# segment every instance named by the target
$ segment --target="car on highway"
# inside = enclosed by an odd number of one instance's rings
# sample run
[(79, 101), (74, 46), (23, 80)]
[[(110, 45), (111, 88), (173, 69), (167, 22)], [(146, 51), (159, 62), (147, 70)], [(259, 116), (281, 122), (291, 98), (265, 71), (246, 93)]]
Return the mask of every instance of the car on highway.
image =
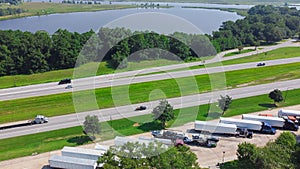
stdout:
[(71, 83), (71, 79), (69, 78), (65, 78), (67, 79), (63, 79), (59, 81), (58, 85), (66, 84)]
[(141, 105), (143, 106), (140, 106), (136, 107), (135, 111), (146, 110), (147, 108), (148, 107)]
[(64, 88), (67, 89), (73, 88), (72, 85), (68, 85)]
[(265, 66), (265, 63), (261, 62), (256, 65), (258, 66)]

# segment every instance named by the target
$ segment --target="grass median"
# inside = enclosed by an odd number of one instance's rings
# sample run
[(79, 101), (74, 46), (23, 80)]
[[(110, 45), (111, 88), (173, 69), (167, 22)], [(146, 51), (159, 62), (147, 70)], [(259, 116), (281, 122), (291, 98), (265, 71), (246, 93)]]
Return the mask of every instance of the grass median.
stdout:
[[(167, 97), (168, 98), (184, 96), (194, 94), (207, 92), (211, 90), (210, 80), (208, 74), (193, 77), (189, 77), (148, 82), (144, 83), (132, 84), (129, 86), (118, 86), (111, 88), (101, 88), (94, 91), (90, 90), (75, 92), (73, 94), (77, 99), (73, 102), (72, 93), (66, 93), (44, 96), (5, 101), (0, 101), (0, 123), (4, 123), (14, 121), (30, 119), (36, 116), (36, 114), (42, 114), (46, 116), (54, 116), (73, 113), (75, 113), (74, 104), (81, 103), (82, 107), (78, 107), (77, 112), (92, 110), (118, 106), (134, 103), (146, 102)], [(280, 81), (300, 78), (300, 63), (294, 63), (290, 64), (248, 69), (235, 71), (225, 72), (226, 76), (227, 86), (229, 88), (242, 87)], [(92, 97), (95, 93), (97, 101), (97, 106)], [(129, 100), (125, 98), (129, 97)]]
[(224, 57), (227, 57), (236, 55), (240, 54), (247, 53), (255, 51), (254, 49), (245, 49), (243, 50), (239, 51), (241, 52), (237, 51), (225, 54)]
[[(5, 88), (20, 86), (24, 86), (28, 85), (45, 83), (50, 82), (57, 82), (62, 79), (67, 78), (73, 77), (73, 73), (74, 69), (67, 69), (63, 70), (60, 70), (34, 74), (30, 75), (24, 75), (6, 76), (0, 77), (0, 89)], [(83, 73), (75, 77), (84, 77), (95, 76), (92, 74), (87, 73), (88, 71), (83, 70), (88, 69), (94, 68), (98, 70), (96, 75), (110, 74), (116, 72), (124, 72), (133, 70), (137, 70), (146, 68), (163, 66), (168, 65), (181, 63), (183, 62), (165, 60), (163, 59), (159, 59), (161, 60), (149, 61), (133, 62), (129, 62), (128, 68), (120, 70), (115, 70), (110, 67), (106, 62), (101, 62), (98, 69), (98, 63), (89, 63), (79, 68)], [(285, 58), (300, 57), (300, 47), (286, 47), (267, 52), (267, 54), (264, 53), (231, 60), (226, 61), (222, 62), (223, 65), (227, 65), (243, 63), (252, 62), (257, 62), (267, 60), (272, 60)], [(193, 66), (189, 69), (195, 69), (204, 68), (204, 66)], [(160, 72), (148, 73), (142, 75), (165, 73), (166, 72), (158, 71)], [(168, 71), (169, 72), (177, 71), (182, 70), (186, 70), (186, 68), (181, 69), (176, 69)], [(213, 65), (207, 65), (210, 66), (215, 66)], [(139, 73), (142, 74), (143, 72)]]
[[(3, 139), (0, 140), (0, 161), (6, 160), (19, 157), (31, 155), (34, 153), (41, 153), (60, 149), (64, 146), (76, 146), (91, 143), (90, 139), (83, 134), (82, 126), (75, 127), (52, 131), (29, 135), (21, 136), (13, 138)], [(132, 118), (115, 120), (100, 124), (102, 130), (101, 135), (102, 141), (114, 138), (114, 136), (119, 135), (127, 136), (151, 131), (157, 129), (158, 124), (152, 121), (152, 114), (137, 116)], [(268, 98), (268, 94), (233, 100), (232, 104), (224, 116), (228, 117), (241, 114), (265, 110), (270, 109), (269, 105), (273, 105), (273, 101)], [(210, 120), (219, 117), (220, 114), (215, 112), (207, 113), (209, 105), (202, 105), (200, 106), (185, 108), (175, 110), (175, 115), (176, 119), (169, 122), (167, 127), (180, 126), (186, 123), (194, 121), (195, 119), (200, 120)], [(299, 96), (300, 94), (300, 89), (295, 90), (290, 90), (286, 99), (286, 102), (278, 105), (281, 107), (300, 104)]]

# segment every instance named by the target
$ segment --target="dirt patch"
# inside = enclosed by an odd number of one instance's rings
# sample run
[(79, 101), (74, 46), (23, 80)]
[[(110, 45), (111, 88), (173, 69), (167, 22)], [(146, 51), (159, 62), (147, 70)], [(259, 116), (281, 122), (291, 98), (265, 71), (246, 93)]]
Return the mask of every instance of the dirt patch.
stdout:
[(133, 126), (136, 127), (140, 126), (140, 124), (138, 123), (134, 123)]

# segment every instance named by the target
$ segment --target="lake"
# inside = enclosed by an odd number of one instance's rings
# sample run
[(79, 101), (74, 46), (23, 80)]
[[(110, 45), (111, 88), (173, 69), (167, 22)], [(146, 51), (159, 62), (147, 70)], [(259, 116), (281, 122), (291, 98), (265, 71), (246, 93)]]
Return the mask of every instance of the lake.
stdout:
[[(29, 31), (34, 32), (40, 30), (44, 30), (50, 33), (54, 33), (58, 28), (66, 29), (70, 31), (78, 32), (82, 33), (90, 30), (91, 29), (96, 30), (112, 21), (125, 16), (134, 14), (153, 13), (160, 13), (172, 15), (182, 18), (186, 20), (194, 25), (198, 28), (204, 33), (210, 34), (214, 31), (218, 30), (222, 22), (230, 20), (234, 21), (243, 17), (238, 15), (234, 13), (223, 11), (207, 9), (183, 8), (179, 5), (172, 8), (148, 9), (135, 8), (129, 9), (114, 10), (91, 12), (63, 13), (65, 14), (54, 14), (43, 16), (38, 16), (22, 18), (0, 21), (0, 29), (5, 30), (11, 29), (15, 30), (19, 29), (23, 31)], [(133, 25), (128, 25), (124, 24), (119, 26), (127, 27), (133, 29), (144, 30), (149, 28), (141, 26), (131, 27)], [(190, 6), (189, 3), (185, 5)], [(167, 22), (162, 24), (168, 24)], [(176, 30), (176, 27), (173, 29)]]

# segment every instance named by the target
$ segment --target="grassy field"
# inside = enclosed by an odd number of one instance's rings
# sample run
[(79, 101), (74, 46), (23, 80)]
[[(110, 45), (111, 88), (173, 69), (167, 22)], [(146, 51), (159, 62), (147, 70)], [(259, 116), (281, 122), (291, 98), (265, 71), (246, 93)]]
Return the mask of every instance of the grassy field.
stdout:
[[(84, 135), (81, 126), (47, 132), (5, 139), (0, 140), (0, 161), (30, 155), (35, 152), (40, 153), (60, 149), (64, 146), (75, 146), (90, 143), (89, 138)], [(114, 138), (117, 135), (131, 135), (146, 132), (157, 129), (158, 123), (152, 121), (152, 115), (137, 116), (129, 119), (122, 119), (110, 121), (106, 123), (101, 123), (101, 127), (102, 131), (100, 137), (102, 141)], [(230, 109), (225, 114), (226, 117), (258, 111), (266, 110), (273, 106), (273, 101), (268, 98), (268, 95), (261, 95), (259, 96), (233, 100)], [(180, 126), (188, 122), (191, 122), (195, 120), (208, 120), (217, 118), (221, 115), (217, 112), (211, 112), (208, 116), (207, 111), (210, 105), (202, 105), (200, 106), (192, 107), (175, 110), (176, 119), (168, 122), (168, 127)], [(278, 105), (282, 107), (300, 104), (299, 97), (300, 93), (300, 89), (295, 90), (290, 90), (286, 102)]]
[(184, 6), (181, 8), (197, 8), (201, 9), (216, 10), (231, 12), (234, 12), (238, 14), (239, 15), (243, 16), (247, 16), (248, 14), (248, 10), (246, 9), (228, 8), (224, 8), (212, 7), (205, 7), (197, 6), (199, 7), (193, 6)]
[(88, 4), (67, 4), (57, 3), (37, 2), (27, 2), (16, 6), (10, 6), (4, 5), (0, 6), (0, 8), (8, 8), (6, 7), (15, 8), (20, 8), (27, 12), (22, 13), (19, 15), (14, 15), (0, 16), (0, 20), (10, 19), (24, 17), (31, 16), (35, 16), (46, 15), (56, 13), (61, 13), (82, 12), (88, 12), (106, 10), (122, 9), (129, 8), (133, 8), (137, 6), (129, 5), (108, 5), (94, 4), (96, 5)]
[(240, 52), (238, 51), (225, 54), (224, 57), (232, 56), (240, 54), (247, 53), (255, 51), (254, 49), (245, 49)]
[[(287, 58), (300, 57), (300, 47), (283, 47), (285, 48), (281, 48), (277, 49), (267, 52), (253, 55), (235, 59), (224, 61), (220, 63), (223, 65), (229, 65), (245, 63), (254, 62), (258, 62), (270, 60), (282, 59)], [(219, 65), (219, 63), (215, 64), (216, 63), (210, 63), (212, 64), (207, 64), (206, 67), (220, 66)], [(203, 68), (205, 67), (201, 65), (199, 66), (193, 66), (189, 68), (191, 69), (196, 69)]]
[[(53, 116), (72, 113), (75, 112), (74, 108), (74, 104), (81, 103), (82, 107), (77, 107), (77, 112), (85, 111), (124, 105), (127, 105), (129, 100), (125, 99), (129, 91), (130, 102), (133, 103), (145, 102), (165, 98), (169, 98), (206, 92), (210, 91), (211, 87), (208, 74), (193, 77), (188, 77), (175, 79), (171, 79), (134, 84), (127, 86), (119, 86), (111, 88), (100, 88), (100, 89), (75, 92), (73, 94), (75, 101), (72, 100), (72, 93), (64, 93), (60, 94), (14, 100), (0, 102), (0, 123), (15, 121), (19, 120), (30, 119), (37, 114), (42, 114), (48, 116)], [(252, 85), (262, 84), (279, 81), (300, 78), (300, 63), (294, 63), (283, 65), (248, 69), (236, 71), (225, 72), (226, 76), (226, 84), (228, 88), (242, 87)], [(94, 92), (96, 94), (97, 104), (96, 106), (93, 99)]]

